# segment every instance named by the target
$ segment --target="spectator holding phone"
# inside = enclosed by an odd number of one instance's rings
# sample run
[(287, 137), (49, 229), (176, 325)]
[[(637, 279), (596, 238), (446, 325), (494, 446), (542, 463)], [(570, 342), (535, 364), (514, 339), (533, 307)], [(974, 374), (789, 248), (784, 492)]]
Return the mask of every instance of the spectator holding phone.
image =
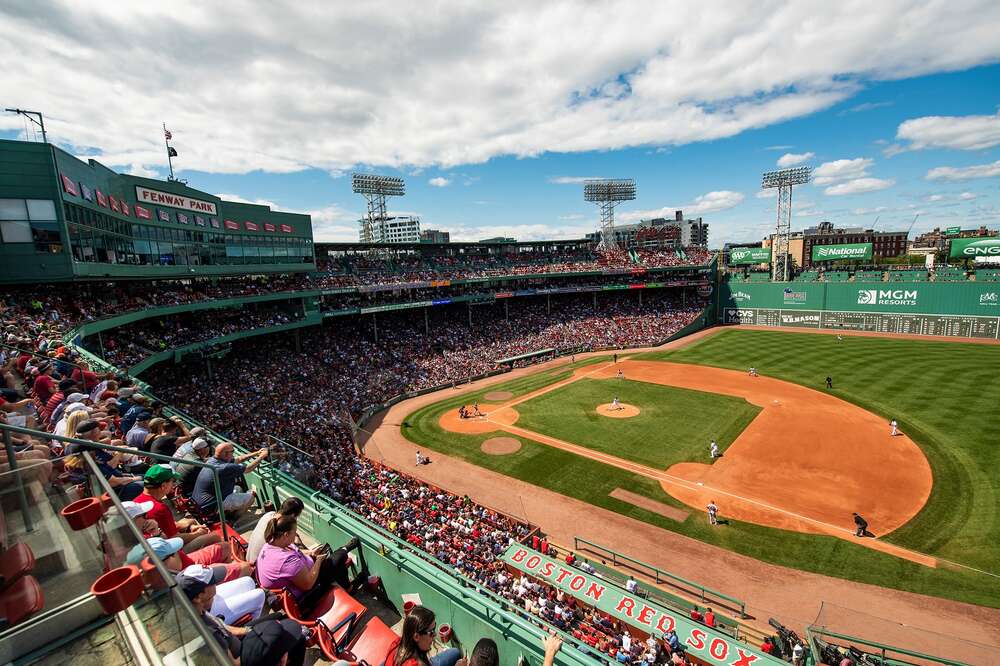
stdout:
[(310, 550), (301, 550), (295, 543), (297, 532), (297, 521), (295, 517), (278, 514), (269, 523), (265, 532), (265, 542), (256, 560), (258, 579), (262, 587), (269, 589), (284, 589), (292, 595), (304, 613), (308, 613), (335, 583), (346, 589), (350, 589), (348, 553), (359, 545), (357, 538), (353, 538), (343, 547), (331, 552), (329, 545), (325, 544)]

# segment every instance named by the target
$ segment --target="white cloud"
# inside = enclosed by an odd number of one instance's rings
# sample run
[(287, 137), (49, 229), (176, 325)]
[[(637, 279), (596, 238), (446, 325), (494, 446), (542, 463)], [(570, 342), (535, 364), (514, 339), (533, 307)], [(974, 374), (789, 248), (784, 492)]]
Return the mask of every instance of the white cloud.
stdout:
[(851, 211), (853, 215), (861, 216), (865, 216), (869, 215), (876, 214), (887, 211), (889, 207), (883, 206), (876, 206), (878, 207), (866, 208), (856, 208)]
[(925, 177), (928, 180), (946, 180), (955, 181), (1000, 176), (1000, 160), (989, 164), (976, 165), (967, 167), (937, 167), (928, 171)]
[(273, 210), (284, 212), (301, 212), (284, 209), (281, 206), (270, 200), (260, 198), (254, 199), (248, 199), (236, 194), (230, 193), (215, 193), (215, 196), (226, 201), (237, 203), (260, 205), (269, 207)]
[(977, 198), (977, 194), (970, 192), (963, 192), (959, 195), (959, 199), (964, 200), (973, 200)]
[(854, 179), (827, 187), (824, 191), (825, 194), (831, 196), (840, 196), (864, 193), (882, 190), (892, 187), (895, 183), (895, 179), (883, 179), (867, 177)]
[(566, 215), (558, 216), (557, 219), (566, 221), (571, 220), (577, 220), (584, 219), (585, 216), (581, 214), (568, 214)]
[(765, 147), (765, 150), (772, 151), (781, 151), (790, 149), (794, 147), (793, 145), (773, 145)]
[(854, 159), (842, 159), (824, 163), (813, 170), (813, 182), (817, 185), (828, 185), (840, 181), (864, 178), (868, 175), (867, 170), (875, 162), (869, 158), (856, 158)]
[(434, 187), (442, 188), (450, 185), (452, 181), (446, 178), (442, 177), (436, 177), (429, 180), (428, 184)]
[(944, 195), (938, 194), (934, 194), (926, 197), (926, 201), (931, 202), (935, 202), (943, 200), (945, 198)]
[(896, 137), (897, 141), (909, 142), (888, 148), (893, 154), (908, 150), (937, 149), (980, 150), (1000, 145), (1000, 112), (994, 115), (948, 116), (930, 116), (906, 120), (898, 126)]
[(859, 104), (839, 112), (838, 115), (842, 116), (854, 113), (858, 113), (885, 107), (892, 106), (894, 102), (888, 101), (882, 101), (884, 102), (865, 103)]
[(812, 152), (807, 152), (799, 154), (787, 153), (783, 155), (777, 161), (777, 166), (783, 168), (791, 167), (802, 163), (811, 159), (816, 155)]
[(573, 184), (571, 185), (581, 184), (588, 180), (602, 179), (604, 177), (592, 176), (558, 176), (549, 178), (548, 182), (555, 184)]
[(623, 222), (631, 222), (643, 219), (662, 217), (673, 218), (675, 210), (683, 210), (686, 216), (700, 215), (734, 208), (744, 201), (745, 197), (742, 193), (726, 190), (721, 191), (713, 191), (697, 197), (692, 202), (682, 206), (665, 206), (661, 208), (636, 211), (628, 211), (617, 215), (617, 219)]
[(472, 226), (460, 224), (450, 226), (449, 230), (453, 241), (460, 242), (477, 241), (486, 238), (501, 236), (515, 238), (520, 241), (555, 239), (570, 239), (583, 238), (588, 233), (593, 232), (599, 223), (595, 220), (590, 222), (571, 225), (534, 224), (506, 225), (492, 225)]
[[(721, 13), (696, 0), (667, 5), (653, 1), (597, 6), (584, 2), (533, 4), (469, 3), (434, 12), (415, 2), (387, 9), (380, 3), (297, 3), (286, 0), (251, 6), (243, 3), (91, 3), (84, 21), (74, 3), (40, 0), (1, 4), (0, 43), (18, 62), (0, 78), (0, 97), (24, 107), (44, 109), (51, 140), (84, 151), (96, 147), (96, 159), (112, 167), (136, 164), (151, 168), (165, 164), (159, 121), (165, 115), (179, 153), (176, 168), (217, 173), (292, 172), (315, 166), (338, 174), (361, 164), (408, 169), (482, 162), (501, 155), (527, 156), (642, 146), (664, 147), (723, 138), (809, 114), (846, 100), (870, 80), (900, 79), (935, 72), (963, 69), (1000, 59), (1000, 40), (995, 39), (1000, 3), (983, 0), (928, 4), (908, 12), (905, 24), (895, 3), (787, 3), (768, 6), (765, 22), (756, 3), (734, 4)], [(392, 48), (368, 48), (387, 34), (393, 35)]]
[(137, 163), (132, 163), (125, 168), (123, 172), (134, 176), (150, 178), (159, 178), (159, 172), (153, 169), (149, 168), (145, 165)]
[(776, 199), (776, 191), (773, 189), (763, 189), (765, 190), (760, 190), (755, 194), (755, 198), (762, 199)]

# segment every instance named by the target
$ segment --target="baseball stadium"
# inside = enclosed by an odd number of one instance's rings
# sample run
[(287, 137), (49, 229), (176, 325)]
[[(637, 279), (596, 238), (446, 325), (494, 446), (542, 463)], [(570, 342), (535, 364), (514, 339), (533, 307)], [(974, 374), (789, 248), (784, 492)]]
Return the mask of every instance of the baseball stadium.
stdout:
[[(41, 142), (0, 140), (3, 422), (0, 663), (231, 663), (198, 615), (208, 611), (243, 641), (244, 663), (284, 663), (296, 649), (307, 663), (393, 664), (403, 628), (417, 621), (444, 665), (488, 637), (503, 664), (685, 663), (736, 666), (772, 664), (1000, 664), (1000, 374), (1000, 270), (968, 258), (996, 238), (955, 239), (937, 267), (880, 266), (868, 250), (822, 250), (831, 260), (793, 271), (777, 248), (712, 250), (673, 233), (616, 245), (612, 220), (595, 238), (469, 243), (329, 243), (314, 241), (311, 216), (221, 198), (183, 183), (125, 174)], [(588, 182), (588, 198), (614, 199), (634, 183)], [(378, 198), (386, 182), (357, 177), (355, 191)], [(274, 558), (292, 551), (303, 568), (289, 574)]]

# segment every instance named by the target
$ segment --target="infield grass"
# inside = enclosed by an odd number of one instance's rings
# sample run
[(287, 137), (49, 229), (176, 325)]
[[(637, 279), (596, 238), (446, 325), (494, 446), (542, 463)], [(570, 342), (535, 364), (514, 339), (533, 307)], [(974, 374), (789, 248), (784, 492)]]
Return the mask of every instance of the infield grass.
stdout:
[[(584, 378), (516, 405), (519, 415), (517, 426), (658, 469), (664, 469), (677, 462), (691, 461), (709, 463), (709, 442), (715, 438), (722, 453), (761, 410), (744, 399), (630, 380)], [(635, 417), (620, 419), (601, 415), (595, 411), (596, 405), (609, 403), (615, 395), (624, 403), (639, 407), (642, 411)]]
[[(522, 447), (516, 454), (497, 456), (485, 454), (480, 448), (483, 441), (496, 436), (512, 436), (502, 430), (472, 436), (443, 431), (437, 421), (444, 412), (483, 398), (485, 392), (508, 390), (520, 396), (571, 376), (570, 365), (448, 398), (420, 409), (407, 416), (402, 432), (407, 439), (433, 450), (457, 457), (482, 467), (647, 523), (764, 561), (793, 568), (876, 585), (1000, 608), (1000, 589), (995, 579), (984, 574), (947, 568), (932, 569), (837, 538), (781, 530), (733, 520), (722, 529), (709, 527), (702, 512), (694, 511), (681, 523), (608, 496), (616, 488), (623, 488), (666, 504), (687, 510), (691, 509), (671, 497), (653, 480), (521, 437)], [(979, 550), (986, 546), (978, 535), (974, 542)], [(756, 363), (763, 371), (767, 368), (758, 353)], [(740, 367), (744, 362), (740, 360), (727, 367)], [(586, 363), (603, 362), (605, 359), (589, 359)], [(906, 417), (899, 411), (897, 418), (904, 423)], [(788, 343), (774, 342), (779, 350)], [(690, 362), (671, 356), (671, 361)], [(618, 544), (626, 553), (628, 544)]]

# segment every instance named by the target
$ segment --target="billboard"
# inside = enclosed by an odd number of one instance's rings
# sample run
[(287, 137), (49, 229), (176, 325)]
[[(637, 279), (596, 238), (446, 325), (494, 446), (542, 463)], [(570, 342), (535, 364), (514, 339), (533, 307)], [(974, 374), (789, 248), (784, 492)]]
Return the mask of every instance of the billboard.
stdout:
[(770, 263), (771, 259), (771, 248), (767, 247), (736, 247), (729, 250), (729, 265), (756, 264)]
[(826, 245), (816, 245), (812, 247), (812, 253), (811, 257), (813, 262), (844, 260), (864, 260), (871, 259), (873, 255), (873, 243), (854, 243), (852, 244)]
[(976, 238), (954, 239), (951, 241), (950, 258), (1000, 257), (1000, 237), (974, 237)]

